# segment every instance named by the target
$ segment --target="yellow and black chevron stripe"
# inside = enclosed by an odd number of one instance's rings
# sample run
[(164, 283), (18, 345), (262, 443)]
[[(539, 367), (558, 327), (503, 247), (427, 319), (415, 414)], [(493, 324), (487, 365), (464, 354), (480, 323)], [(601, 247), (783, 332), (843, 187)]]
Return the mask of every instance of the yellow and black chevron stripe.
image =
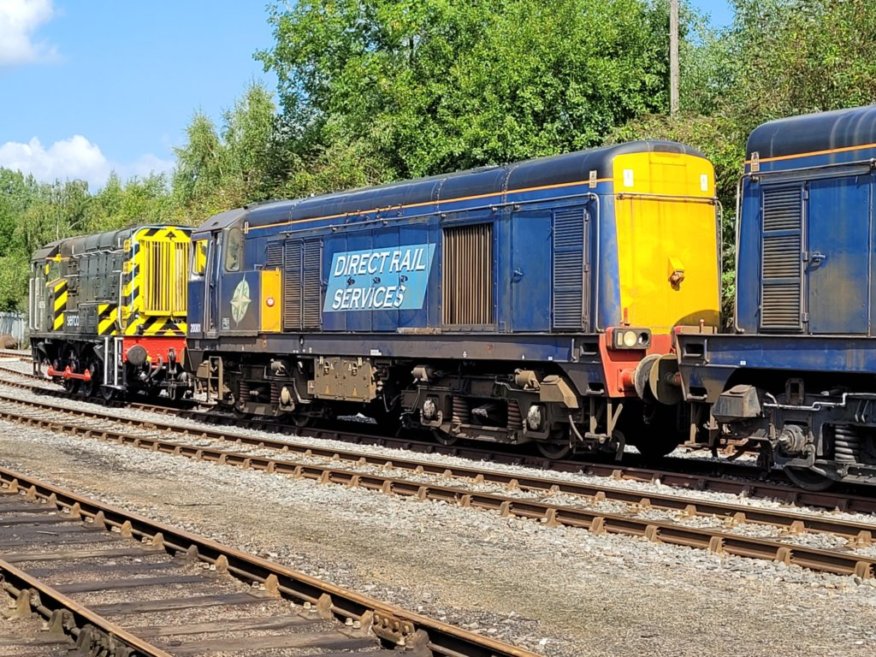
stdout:
[(151, 227), (143, 229), (137, 233), (136, 237), (139, 239), (149, 238), (158, 239), (164, 239), (172, 241), (190, 241), (190, 236), (187, 230), (176, 226), (160, 226), (156, 227)]
[(60, 331), (64, 330), (65, 313), (68, 297), (68, 284), (66, 280), (60, 280), (55, 283), (53, 291), (53, 322), (52, 326), (54, 331)]
[[(123, 302), (121, 322), (123, 325), (127, 322), (128, 318), (140, 309), (139, 297), (140, 295), (140, 284), (139, 275), (140, 271), (139, 254), (139, 244), (132, 239), (127, 245), (128, 254), (127, 259), (123, 265), (123, 281), (122, 294)], [(126, 330), (125, 334), (133, 334)]]
[(98, 304), (98, 335), (113, 335), (117, 334), (118, 304), (108, 303)]
[(125, 335), (162, 336), (166, 337), (175, 336), (185, 336), (186, 332), (186, 324), (185, 320), (176, 320), (172, 318), (160, 316), (139, 316), (126, 328)]

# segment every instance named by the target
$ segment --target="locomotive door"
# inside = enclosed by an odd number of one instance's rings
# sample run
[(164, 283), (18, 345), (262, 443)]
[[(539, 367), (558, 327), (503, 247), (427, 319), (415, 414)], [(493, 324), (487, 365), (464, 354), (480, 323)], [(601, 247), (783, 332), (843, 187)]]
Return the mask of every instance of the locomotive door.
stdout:
[(872, 176), (848, 176), (814, 181), (808, 184), (808, 199), (805, 212), (806, 220), (807, 245), (803, 260), (807, 292), (808, 332), (815, 334), (867, 334), (869, 326), (869, 276), (871, 185)]
[(207, 337), (217, 337), (217, 328), (219, 284), (221, 277), (220, 265), (222, 260), (221, 255), (222, 233), (217, 231), (212, 233), (209, 245), (207, 263), (207, 281), (205, 286), (204, 321), (204, 331)]

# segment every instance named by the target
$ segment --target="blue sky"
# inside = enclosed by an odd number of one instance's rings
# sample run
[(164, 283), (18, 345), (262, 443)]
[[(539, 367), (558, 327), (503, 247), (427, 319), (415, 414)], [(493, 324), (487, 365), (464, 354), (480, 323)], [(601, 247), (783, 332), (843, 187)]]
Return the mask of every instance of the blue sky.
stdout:
[[(273, 41), (264, 0), (0, 0), (0, 166), (27, 171), (42, 180), (84, 178), (94, 187), (100, 187), (112, 169), (125, 178), (173, 168), (173, 147), (185, 143), (184, 131), (194, 112), (200, 109), (218, 121), (251, 81), (261, 81), (274, 90), (277, 80), (251, 57), (256, 50), (269, 47)], [(732, 16), (727, 0), (692, 0), (693, 5), (710, 14), (715, 25), (726, 25)]]

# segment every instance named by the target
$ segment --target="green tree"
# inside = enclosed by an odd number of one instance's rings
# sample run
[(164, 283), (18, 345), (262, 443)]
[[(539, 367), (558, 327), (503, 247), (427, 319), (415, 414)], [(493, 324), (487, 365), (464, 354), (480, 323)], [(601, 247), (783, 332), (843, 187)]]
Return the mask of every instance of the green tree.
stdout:
[(211, 201), (223, 178), (224, 166), (224, 150), (213, 122), (203, 113), (197, 112), (187, 128), (187, 142), (184, 146), (174, 149), (177, 163), (173, 176), (173, 187), (174, 201), (177, 207), (203, 211), (207, 209), (218, 211), (222, 206), (212, 206)]
[(731, 57), (735, 65), (730, 86), (722, 110), (732, 117), (740, 128), (746, 133), (764, 121), (793, 115), (870, 104), (876, 98), (876, 4), (870, 0), (734, 0), (735, 21), (724, 37), (731, 45)]
[(289, 133), (304, 167), (339, 147), (355, 161), (370, 160), (369, 169), (351, 177), (370, 181), (409, 177), (595, 146), (610, 129), (642, 113), (660, 111), (666, 106), (666, 11), (662, 4), (636, 0), (558, 0), (549, 4), (538, 0), (429, 0), (334, 0), (298, 2), (293, 8), (274, 6), (270, 11), (276, 44), (256, 56), (279, 77), (279, 95)]
[(275, 126), (276, 108), (271, 94), (263, 85), (251, 84), (245, 93), (224, 116), (223, 140), (225, 145), (227, 164), (225, 173), (231, 196), (241, 203), (264, 200), (271, 196), (271, 159)]
[(17, 231), (18, 224), (25, 210), (39, 197), (39, 185), (32, 176), (24, 176), (21, 172), (4, 169), (0, 169), (0, 256), (8, 254), (20, 246), (18, 242)]
[(159, 174), (150, 174), (144, 178), (134, 177), (123, 183), (113, 171), (104, 187), (93, 195), (88, 232), (101, 232), (141, 223), (168, 223), (172, 218), (172, 200), (169, 193), (169, 184), (166, 176)]
[(291, 157), (287, 145), (277, 139), (277, 115), (271, 93), (262, 85), (252, 84), (230, 110), (224, 112), (222, 128), (218, 129), (204, 113), (196, 113), (187, 129), (187, 143), (176, 150), (177, 164), (172, 180), (174, 215), (178, 221), (196, 223), (219, 211), (272, 197), (279, 185), (277, 181), (288, 177), (274, 157), (283, 149), (285, 157)]

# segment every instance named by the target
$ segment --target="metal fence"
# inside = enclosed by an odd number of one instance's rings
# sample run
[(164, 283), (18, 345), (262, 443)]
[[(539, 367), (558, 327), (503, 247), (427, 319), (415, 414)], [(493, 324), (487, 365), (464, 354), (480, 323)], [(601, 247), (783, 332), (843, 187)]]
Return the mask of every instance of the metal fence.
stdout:
[(18, 342), (19, 346), (23, 345), (27, 328), (26, 316), (22, 313), (6, 312), (0, 312), (0, 335), (10, 335)]

